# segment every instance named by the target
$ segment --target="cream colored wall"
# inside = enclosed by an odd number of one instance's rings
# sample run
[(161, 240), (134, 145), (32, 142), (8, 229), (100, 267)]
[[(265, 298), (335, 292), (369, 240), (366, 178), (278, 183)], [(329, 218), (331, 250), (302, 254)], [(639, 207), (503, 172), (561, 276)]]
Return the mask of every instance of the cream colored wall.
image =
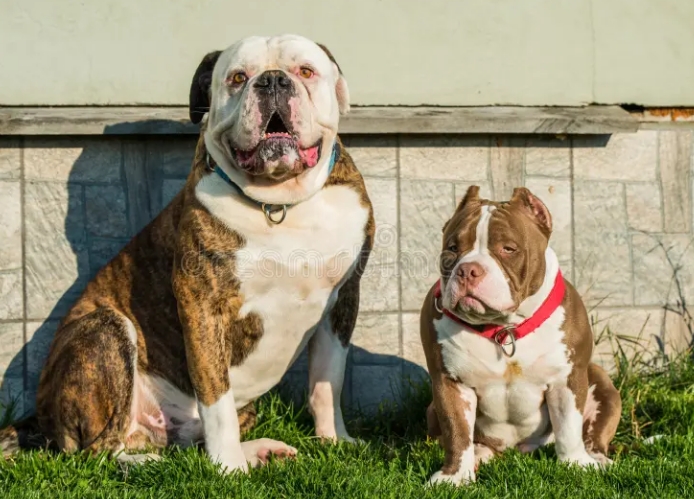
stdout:
[(252, 34), (300, 33), (329, 45), (347, 75), (355, 105), (488, 105), (492, 104), (571, 105), (633, 102), (648, 105), (694, 105), (694, 0), (295, 0), (93, 0), (0, 0), (0, 105), (125, 105), (142, 104), (185, 105), (190, 78), (199, 60), (207, 51), (224, 47), (240, 37)]

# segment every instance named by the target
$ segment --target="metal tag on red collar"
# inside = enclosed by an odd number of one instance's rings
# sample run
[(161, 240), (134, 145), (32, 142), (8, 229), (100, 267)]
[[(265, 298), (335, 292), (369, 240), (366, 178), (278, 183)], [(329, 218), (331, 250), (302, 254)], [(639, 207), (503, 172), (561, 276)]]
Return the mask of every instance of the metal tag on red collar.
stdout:
[(562, 273), (558, 270), (553, 288), (545, 300), (532, 316), (518, 324), (503, 326), (495, 326), (491, 325), (480, 331), (474, 326), (468, 323), (443, 306), (439, 301), (442, 296), (441, 280), (437, 281), (434, 291), (434, 305), (436, 310), (451, 319), (471, 329), (481, 335), (495, 342), (507, 357), (512, 357), (516, 352), (516, 342), (534, 331), (542, 325), (562, 303), (565, 293), (565, 286)]

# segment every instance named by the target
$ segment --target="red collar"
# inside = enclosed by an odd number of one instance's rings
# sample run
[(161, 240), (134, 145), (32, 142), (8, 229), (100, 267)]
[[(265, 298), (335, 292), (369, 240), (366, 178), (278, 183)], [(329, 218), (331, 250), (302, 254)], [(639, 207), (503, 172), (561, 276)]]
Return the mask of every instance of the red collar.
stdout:
[[(565, 295), (565, 283), (560, 270), (557, 274), (554, 285), (548, 296), (542, 304), (533, 315), (516, 325), (504, 326), (489, 324), (490, 325), (477, 326), (469, 324), (453, 313), (449, 310), (438, 306), (437, 301), (442, 296), (441, 284), (441, 280), (437, 281), (434, 292), (435, 307), (448, 317), (458, 323), (477, 332), (483, 337), (494, 340), (500, 345), (504, 345), (509, 334), (513, 336), (512, 340), (518, 340), (528, 335), (538, 329), (556, 310), (561, 304)], [(515, 353), (515, 345), (513, 350)]]

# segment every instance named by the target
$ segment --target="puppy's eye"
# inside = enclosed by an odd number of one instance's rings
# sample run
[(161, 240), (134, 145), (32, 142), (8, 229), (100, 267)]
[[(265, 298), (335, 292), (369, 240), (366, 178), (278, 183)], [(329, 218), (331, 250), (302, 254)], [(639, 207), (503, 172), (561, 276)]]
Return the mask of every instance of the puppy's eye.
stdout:
[(309, 79), (314, 76), (314, 72), (311, 68), (304, 66), (299, 69), (299, 74), (302, 78)]
[(511, 254), (516, 252), (517, 250), (518, 249), (513, 246), (509, 245), (506, 245), (501, 248), (501, 252), (504, 254)]
[(244, 83), (248, 80), (248, 76), (244, 73), (242, 72), (238, 72), (234, 74), (227, 80), (231, 83), (235, 85), (240, 85)]
[(447, 251), (455, 253), (459, 252), (458, 251), (458, 247), (454, 242), (447, 247)]

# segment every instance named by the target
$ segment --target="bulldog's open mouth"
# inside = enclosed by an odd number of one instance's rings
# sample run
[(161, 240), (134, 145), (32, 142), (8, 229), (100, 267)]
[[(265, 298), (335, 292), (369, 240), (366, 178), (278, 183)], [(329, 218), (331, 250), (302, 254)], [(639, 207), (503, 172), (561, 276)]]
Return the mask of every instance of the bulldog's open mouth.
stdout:
[(265, 174), (267, 167), (300, 173), (305, 168), (311, 168), (317, 165), (321, 152), (321, 140), (312, 146), (305, 148), (301, 148), (298, 137), (291, 133), (278, 113), (276, 111), (271, 117), (255, 148), (245, 150), (233, 147), (230, 143), (230, 150), (239, 167), (251, 174)]

